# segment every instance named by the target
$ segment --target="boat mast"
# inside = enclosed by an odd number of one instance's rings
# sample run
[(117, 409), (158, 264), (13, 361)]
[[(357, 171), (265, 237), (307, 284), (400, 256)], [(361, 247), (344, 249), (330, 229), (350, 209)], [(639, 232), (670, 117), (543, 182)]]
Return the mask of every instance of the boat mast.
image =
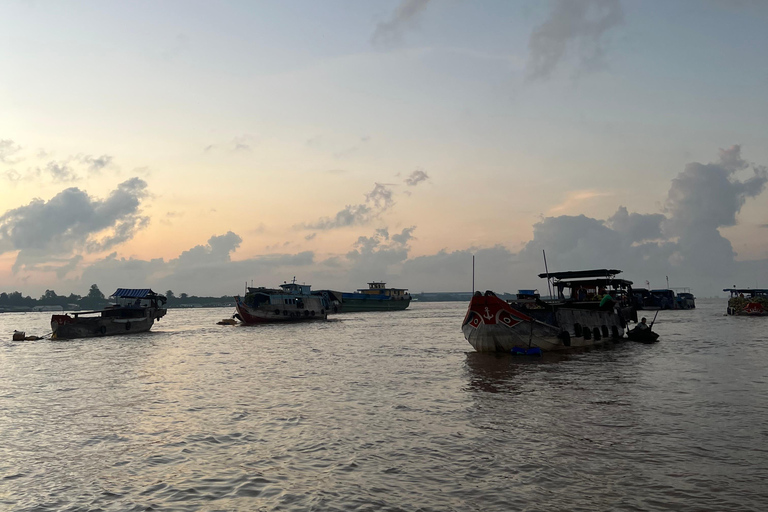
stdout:
[(475, 292), (475, 255), (473, 255), (472, 258), (472, 286), (471, 295), (473, 296)]
[(551, 299), (553, 298), (552, 293), (552, 289), (550, 283), (550, 278), (549, 276), (547, 262), (546, 257), (545, 250), (543, 250), (542, 249), (545, 266), (545, 270), (547, 278), (548, 290), (550, 298)]

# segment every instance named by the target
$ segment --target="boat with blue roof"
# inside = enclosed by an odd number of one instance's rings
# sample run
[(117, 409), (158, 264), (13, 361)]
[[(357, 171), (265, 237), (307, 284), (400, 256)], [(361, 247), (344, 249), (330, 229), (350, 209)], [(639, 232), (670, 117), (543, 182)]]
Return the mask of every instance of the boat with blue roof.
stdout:
[(91, 311), (79, 311), (66, 314), (56, 314), (51, 317), (52, 339), (73, 339), (137, 333), (149, 331), (156, 320), (158, 321), (166, 314), (167, 310), (164, 306), (166, 302), (166, 297), (156, 293), (150, 289), (138, 289), (118, 288), (110, 297), (115, 301), (103, 309)]
[(404, 310), (408, 308), (412, 298), (408, 289), (392, 288), (387, 288), (385, 282), (374, 282), (368, 283), (369, 289), (358, 289), (355, 293), (342, 292), (342, 303), (344, 312), (394, 311)]

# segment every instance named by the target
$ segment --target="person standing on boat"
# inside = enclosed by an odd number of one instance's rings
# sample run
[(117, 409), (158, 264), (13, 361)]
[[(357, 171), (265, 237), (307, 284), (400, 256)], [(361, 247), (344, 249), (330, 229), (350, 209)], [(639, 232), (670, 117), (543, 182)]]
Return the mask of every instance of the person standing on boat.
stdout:
[(586, 300), (587, 294), (585, 289), (581, 286), (580, 286), (577, 291), (577, 295), (578, 301), (582, 302)]
[(609, 292), (606, 291), (601, 300), (599, 306), (600, 310), (613, 310), (615, 302)]

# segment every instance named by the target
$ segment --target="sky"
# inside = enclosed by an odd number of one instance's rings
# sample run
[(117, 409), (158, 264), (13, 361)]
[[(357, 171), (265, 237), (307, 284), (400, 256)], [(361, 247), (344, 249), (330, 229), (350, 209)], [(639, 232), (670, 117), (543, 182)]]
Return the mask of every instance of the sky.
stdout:
[(355, 290), (374, 280), (413, 291), (471, 291), (475, 256), (475, 289), (507, 292), (525, 288), (545, 289), (543, 252), (550, 271), (613, 267), (642, 288), (689, 287), (699, 296), (723, 295), (723, 287), (768, 287), (768, 3), (760, 0), (479, 0), (171, 1), (8, 1), (0, 3), (0, 290), (38, 297), (46, 290), (85, 295), (93, 283), (108, 294), (116, 287), (152, 287), (155, 291), (217, 296), (239, 294), (246, 284), (273, 286), (295, 278), (316, 288)]

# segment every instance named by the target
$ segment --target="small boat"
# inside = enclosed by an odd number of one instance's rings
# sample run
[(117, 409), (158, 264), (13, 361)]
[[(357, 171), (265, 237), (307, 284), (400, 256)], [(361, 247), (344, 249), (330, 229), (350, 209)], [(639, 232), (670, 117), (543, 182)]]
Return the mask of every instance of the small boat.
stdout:
[(235, 296), (235, 304), (237, 312), (234, 317), (245, 324), (257, 324), (322, 320), (327, 319), (327, 315), (341, 312), (341, 293), (328, 290), (311, 291), (311, 285), (301, 284), (296, 283), (294, 278), (293, 282), (280, 284), (278, 288), (254, 287), (247, 287), (244, 297)]
[(732, 288), (728, 289), (724, 289), (725, 292), (730, 292), (730, 297), (728, 302), (727, 311), (727, 315), (746, 316), (768, 316), (768, 289)]
[(52, 315), (51, 321), (52, 333), (52, 339), (71, 339), (135, 333), (149, 331), (154, 323), (166, 314), (167, 310), (164, 306), (167, 298), (148, 289), (127, 289), (119, 288), (110, 297), (115, 299), (115, 303), (101, 310), (78, 312), (60, 315)]
[[(540, 274), (539, 278), (546, 278), (551, 289), (556, 293), (556, 298), (542, 300), (537, 290), (520, 290), (515, 300), (504, 301), (491, 291), (476, 292), (472, 298), (462, 325), (462, 330), (468, 342), (479, 352), (509, 352), (514, 350), (538, 348), (544, 351), (561, 351), (597, 345), (623, 337), (629, 320), (637, 321), (637, 315), (632, 303), (632, 282), (614, 277), (622, 271), (611, 269), (589, 270)], [(604, 300), (607, 293), (611, 297)]]
[(386, 282), (368, 282), (369, 289), (359, 289), (353, 293), (342, 293), (342, 308), (344, 312), (385, 311), (405, 310), (410, 305), (411, 297), (407, 289), (391, 288), (386, 288)]
[(658, 342), (659, 334), (654, 332), (649, 328), (648, 329), (640, 330), (636, 327), (626, 332), (628, 340), (649, 344), (653, 343)]

